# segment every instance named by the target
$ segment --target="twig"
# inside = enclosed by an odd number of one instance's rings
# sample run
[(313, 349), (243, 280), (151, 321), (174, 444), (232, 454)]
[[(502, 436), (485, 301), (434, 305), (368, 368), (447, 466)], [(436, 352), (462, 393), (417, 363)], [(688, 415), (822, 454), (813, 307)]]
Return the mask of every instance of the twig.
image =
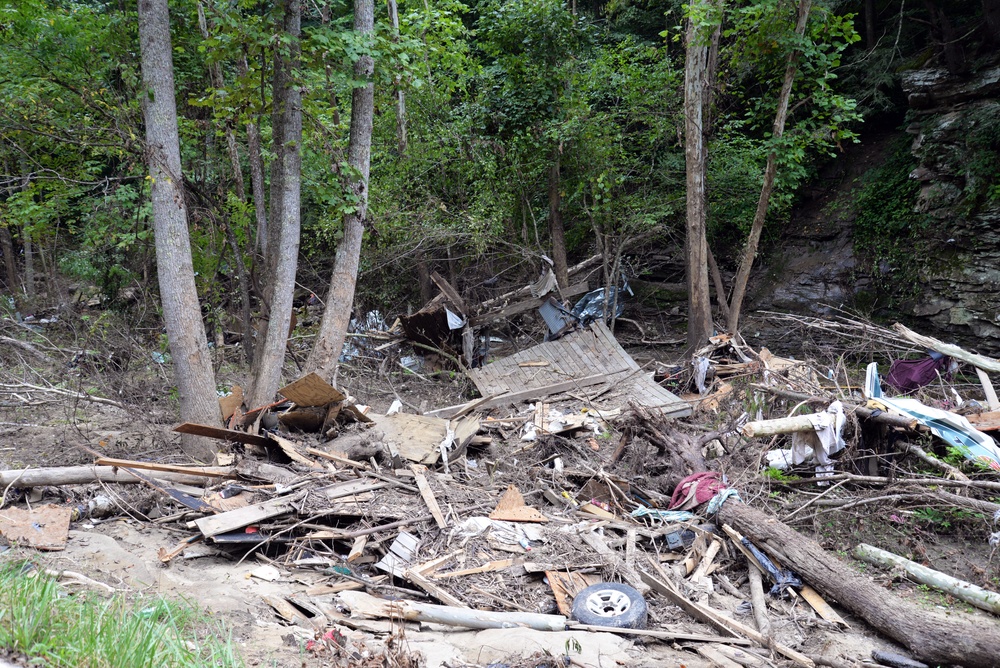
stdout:
[(831, 492), (847, 482), (846, 480), (841, 480), (804, 504), (782, 519), (781, 522), (788, 523), (793, 517)]
[(24, 388), (42, 392), (51, 393), (69, 397), (71, 398), (89, 401), (95, 403), (108, 405), (123, 409), (128, 409), (125, 405), (117, 401), (101, 397), (94, 396), (83, 393), (51, 387), (47, 388), (26, 383), (17, 383), (15, 384), (0, 384), (0, 387), (16, 389), (19, 388)]

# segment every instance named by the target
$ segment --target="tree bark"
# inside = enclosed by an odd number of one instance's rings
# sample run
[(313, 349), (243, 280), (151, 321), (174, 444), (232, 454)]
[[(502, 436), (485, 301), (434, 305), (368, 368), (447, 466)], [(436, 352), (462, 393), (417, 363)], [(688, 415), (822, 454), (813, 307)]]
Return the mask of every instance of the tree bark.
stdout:
[[(399, 157), (403, 157), (406, 151), (407, 146), (406, 110), (405, 101), (405, 93), (402, 88), (401, 78), (398, 73), (394, 79), (396, 102), (397, 136)], [(399, 42), (399, 26), (397, 4), (396, 0), (388, 0), (388, 5), (390, 17), (393, 29), (393, 42)]]
[(12, 296), (16, 294), (18, 282), (17, 277), (17, 262), (14, 253), (14, 246), (12, 236), (9, 229), (6, 225), (0, 225), (0, 247), (3, 253), (8, 291)]
[[(240, 292), (242, 312), (242, 330), (246, 333), (252, 332), (252, 324), (249, 280), (241, 249), (238, 244), (229, 220), (225, 224), (225, 232), (227, 240), (233, 252)], [(235, 134), (231, 125), (227, 122), (225, 128), (225, 133), (237, 196), (241, 202), (246, 203), (245, 183), (243, 177)], [(216, 62), (209, 67), (210, 80), (216, 90), (222, 89), (224, 84), (221, 66)], [(208, 22), (205, 15), (202, 3), (198, 2), (197, 6), (199, 26), (203, 39), (208, 40), (210, 35)], [(245, 358), (248, 364), (252, 364), (254, 357), (254, 341), (252, 336), (245, 335), (242, 343)]]
[(823, 595), (835, 600), (883, 634), (903, 644), (920, 660), (932, 664), (958, 664), (967, 668), (989, 668), (996, 665), (996, 648), (1000, 646), (1000, 625), (953, 609), (945, 614), (910, 603), (883, 588), (824, 550), (820, 545), (767, 514), (732, 500), (725, 503), (719, 513), (719, 520), (732, 526), (760, 547), (780, 559)]
[(26, 300), (30, 304), (34, 302), (35, 294), (34, 250), (31, 235), (26, 228), (22, 228), (22, 232), (24, 255), (24, 284)]
[[(727, 328), (731, 333), (736, 333), (738, 329), (742, 306), (751, 269), (753, 265), (766, 216), (777, 170), (777, 155), (773, 150), (768, 154), (762, 187), (750, 232), (734, 282)], [(783, 134), (793, 84), (800, 52), (796, 50), (789, 54), (772, 131), (773, 140), (780, 139)], [(800, 0), (795, 31), (797, 38), (803, 38), (811, 7), (811, 0)]]
[(272, 268), (266, 290), (269, 305), (263, 341), (257, 343), (253, 367), (253, 378), (248, 396), (249, 406), (259, 406), (271, 402), (280, 384), (292, 314), (292, 307), (300, 239), (301, 157), (302, 125), (301, 92), (291, 73), (298, 69), (301, 56), (300, 42), (302, 6), (300, 0), (284, 0), (283, 32), (290, 38), (286, 51), (279, 50), (276, 55), (275, 88), (279, 95), (274, 104), (282, 110), (277, 115), (281, 122), (280, 143), (275, 145), (276, 164), (280, 164), (280, 190), (272, 192), (272, 204), (276, 197), (280, 202), (280, 217), (271, 216), (270, 244)]
[[(306, 371), (314, 371), (326, 380), (333, 380), (348, 328), (355, 292), (364, 227), (367, 217), (368, 191), (374, 106), (374, 87), (371, 81), (375, 63), (370, 55), (364, 54), (354, 65), (354, 79), (369, 82), (353, 89), (352, 98), (348, 163), (357, 172), (358, 178), (352, 178), (350, 188), (355, 199), (355, 210), (344, 217), (344, 233), (336, 253), (329, 291), (319, 333), (305, 366)], [(374, 29), (374, 0), (354, 0), (354, 29), (362, 39), (370, 39)]]
[[(216, 396), (215, 381), (196, 290), (189, 238), (180, 156), (167, 0), (139, 0), (138, 9), (143, 81), (147, 94), (142, 97), (146, 133), (146, 155), (149, 171), (158, 275), (164, 319), (180, 398), (181, 420), (221, 426), (221, 415)], [(181, 443), (185, 453), (197, 460), (210, 460), (216, 452), (216, 442), (200, 437), (184, 436)]]
[[(689, 20), (686, 34), (685, 95), (684, 107), (685, 113), (686, 202), (686, 275), (688, 294), (688, 324), (687, 337), (688, 349), (692, 351), (704, 345), (713, 330), (709, 289), (708, 264), (708, 250), (706, 236), (706, 195), (705, 190), (706, 156), (704, 127), (709, 48), (709, 39), (695, 22)], [(709, 6), (707, 0), (698, 0), (702, 6)]]
[(561, 201), (560, 188), (561, 184), (560, 169), (560, 156), (557, 148), (553, 152), (553, 159), (550, 167), (548, 181), (549, 225), (549, 229), (552, 251), (553, 268), (558, 286), (563, 289), (569, 287), (567, 256), (564, 227), (561, 212)]

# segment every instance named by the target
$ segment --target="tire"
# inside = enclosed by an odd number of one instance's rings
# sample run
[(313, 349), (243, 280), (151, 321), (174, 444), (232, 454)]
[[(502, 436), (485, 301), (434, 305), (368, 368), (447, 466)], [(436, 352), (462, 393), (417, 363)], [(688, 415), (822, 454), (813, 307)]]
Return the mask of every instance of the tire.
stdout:
[(646, 626), (648, 614), (647, 605), (642, 595), (633, 587), (618, 583), (599, 583), (585, 588), (574, 598), (571, 610), (573, 618), (582, 624), (597, 626), (632, 629), (642, 629)]

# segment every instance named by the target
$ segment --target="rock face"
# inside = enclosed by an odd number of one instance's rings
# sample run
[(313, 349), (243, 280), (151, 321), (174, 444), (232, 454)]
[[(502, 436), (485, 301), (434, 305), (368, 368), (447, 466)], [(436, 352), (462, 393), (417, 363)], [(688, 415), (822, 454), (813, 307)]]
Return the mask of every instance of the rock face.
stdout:
[[(964, 77), (950, 76), (946, 70), (934, 68), (903, 73), (901, 83), (911, 108), (912, 124), (905, 130), (913, 136), (912, 153), (920, 164), (908, 176), (921, 184), (912, 208), (930, 221), (922, 235), (916, 292), (911, 298), (895, 300), (891, 313), (874, 308), (874, 316), (912, 317), (913, 324), (923, 332), (993, 356), (1000, 356), (1000, 178), (1000, 65), (994, 65)], [(821, 314), (827, 311), (821, 304), (853, 306), (869, 309), (872, 285), (892, 279), (892, 267), (878, 261), (864, 276), (858, 259), (865, 249), (855, 248), (852, 212), (849, 205), (833, 211), (822, 203), (806, 201), (787, 229), (780, 246), (768, 260), (767, 276), (758, 279), (755, 306)], [(851, 173), (879, 163), (877, 156), (867, 155), (840, 168), (846, 178), (839, 199), (849, 201)]]

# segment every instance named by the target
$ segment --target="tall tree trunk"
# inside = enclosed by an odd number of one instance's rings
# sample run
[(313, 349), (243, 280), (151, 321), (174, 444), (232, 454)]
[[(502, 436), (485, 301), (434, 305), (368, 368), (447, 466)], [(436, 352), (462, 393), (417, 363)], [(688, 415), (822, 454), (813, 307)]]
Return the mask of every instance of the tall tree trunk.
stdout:
[(26, 228), (22, 228), (22, 233), (24, 253), (24, 285), (26, 300), (28, 304), (34, 303), (35, 293), (34, 250), (30, 232)]
[[(248, 150), (248, 159), (251, 175), (251, 191), (253, 199), (256, 228), (255, 245), (260, 252), (266, 254), (266, 239), (268, 231), (268, 217), (265, 191), (264, 168), (259, 127), (259, 123), (247, 122), (246, 127)], [(241, 56), (237, 62), (241, 77), (245, 77), (248, 72), (248, 64), (245, 56)]]
[[(402, 88), (401, 77), (397, 74), (394, 80), (394, 84), (396, 99), (396, 109), (397, 131), (399, 157), (403, 157), (406, 151), (407, 145), (406, 111), (405, 102), (405, 93)], [(396, 0), (388, 0), (388, 7), (393, 29), (393, 42), (399, 42), (399, 26), (397, 6)]]
[(557, 147), (553, 152), (552, 162), (550, 166), (548, 179), (549, 230), (554, 273), (559, 287), (565, 290), (569, 285), (567, 256), (564, 227), (561, 212), (561, 196), (560, 155)]
[[(354, 299), (364, 227), (367, 217), (368, 191), (374, 106), (374, 87), (371, 79), (374, 69), (372, 56), (364, 55), (354, 64), (354, 80), (369, 82), (353, 89), (352, 98), (348, 163), (360, 176), (349, 184), (355, 199), (355, 211), (344, 216), (344, 233), (336, 252), (330, 287), (319, 332), (305, 366), (306, 370), (314, 371), (327, 380), (333, 380), (348, 328)], [(370, 39), (374, 29), (374, 0), (354, 0), (354, 30), (363, 41)]]
[(982, 7), (986, 25), (989, 43), (995, 43), (1000, 41), (1000, 0), (982, 0)]
[[(252, 325), (249, 281), (242, 251), (237, 242), (230, 220), (225, 222), (225, 233), (229, 244), (233, 252), (240, 292), (242, 312), (243, 350), (246, 361), (249, 365), (254, 360), (254, 340), (251, 335)], [(245, 183), (243, 177), (235, 133), (227, 120), (225, 127), (225, 133), (237, 196), (242, 203), (246, 204)], [(221, 65), (216, 61), (210, 65), (209, 72), (212, 85), (217, 90), (221, 90), (224, 85)], [(197, 7), (199, 26), (203, 39), (208, 40), (210, 36), (208, 22), (205, 15), (202, 3), (198, 2)]]
[[(275, 144), (276, 163), (280, 163), (282, 170), (280, 175), (281, 189), (271, 195), (280, 199), (280, 217), (271, 216), (271, 254), (272, 262), (267, 291), (269, 309), (264, 339), (257, 344), (253, 367), (253, 379), (249, 395), (250, 406), (259, 406), (271, 401), (280, 384), (290, 327), (300, 236), (301, 153), (302, 127), (301, 93), (298, 83), (291, 74), (298, 70), (301, 57), (300, 43), (302, 6), (300, 0), (284, 0), (284, 29), (290, 41), (278, 53), (275, 64), (276, 90), (275, 105), (281, 107), (280, 119), (282, 126), (277, 135), (281, 137), (281, 144)], [(281, 85), (276, 81), (280, 75)]]
[(9, 229), (6, 224), (0, 225), (0, 248), (3, 252), (8, 293), (13, 296), (17, 294), (17, 262), (14, 253), (14, 246), (12, 236)]
[[(777, 170), (777, 154), (772, 150), (768, 155), (765, 169), (764, 178), (750, 233), (748, 237), (734, 283), (727, 328), (732, 333), (737, 333), (742, 307), (750, 272), (754, 262), (766, 216)], [(789, 54), (772, 131), (773, 140), (779, 139), (783, 134), (793, 84), (800, 52), (796, 50)], [(804, 34), (811, 7), (811, 0), (800, 0), (795, 31), (797, 38), (801, 39)]]
[[(181, 419), (215, 426), (222, 423), (216, 395), (215, 381), (195, 284), (182, 179), (167, 0), (138, 0), (138, 10), (143, 82), (147, 94), (143, 96), (143, 108), (146, 131), (146, 154), (149, 170), (159, 286), (164, 317), (180, 400)], [(197, 460), (209, 460), (215, 455), (215, 442), (202, 437), (184, 436), (181, 443), (185, 453)]]
[[(688, 350), (692, 352), (705, 344), (713, 329), (710, 300), (708, 266), (708, 250), (706, 238), (706, 202), (705, 189), (706, 157), (704, 125), (710, 37), (693, 21), (689, 20), (686, 33), (685, 102), (686, 214), (686, 278), (689, 303), (687, 337)], [(698, 0), (705, 8), (710, 4), (704, 0)]]
[(864, 4), (865, 38), (865, 43), (868, 50), (874, 49), (876, 44), (875, 27), (875, 5), (874, 0), (865, 0)]

